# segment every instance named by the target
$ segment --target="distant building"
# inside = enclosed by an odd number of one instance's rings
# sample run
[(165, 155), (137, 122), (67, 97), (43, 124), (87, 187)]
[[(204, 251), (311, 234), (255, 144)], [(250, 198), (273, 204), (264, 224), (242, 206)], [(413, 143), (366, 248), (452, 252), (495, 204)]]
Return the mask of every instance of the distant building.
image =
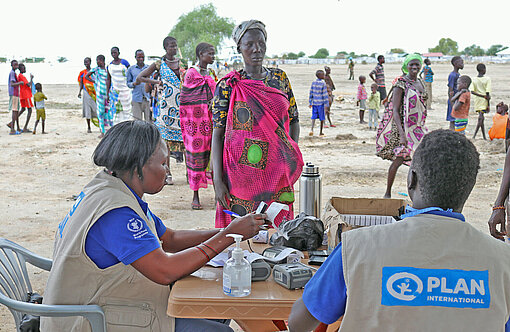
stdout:
[(446, 60), (444, 59), (445, 55), (441, 52), (432, 52), (430, 53), (424, 53), (421, 55), (425, 58), (429, 58), (432, 61), (437, 61)]

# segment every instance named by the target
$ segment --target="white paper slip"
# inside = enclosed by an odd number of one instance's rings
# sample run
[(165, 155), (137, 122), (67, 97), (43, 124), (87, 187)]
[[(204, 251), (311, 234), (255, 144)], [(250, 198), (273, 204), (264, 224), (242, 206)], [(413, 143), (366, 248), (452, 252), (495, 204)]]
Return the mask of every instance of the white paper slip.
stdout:
[[(215, 267), (223, 267), (228, 259), (228, 252), (222, 252), (210, 260), (206, 265), (212, 266)], [(264, 259), (266, 258), (257, 253), (253, 253), (248, 251), (249, 250), (244, 250), (244, 256), (248, 261), (250, 264), (254, 261), (258, 259)]]
[(267, 261), (272, 261), (270, 262), (276, 263), (286, 258), (291, 254), (296, 254), (302, 259), (304, 258), (304, 254), (300, 251), (296, 249), (291, 248), (287, 248), (283, 250), (280, 253), (274, 257), (268, 257), (264, 256), (263, 259)]

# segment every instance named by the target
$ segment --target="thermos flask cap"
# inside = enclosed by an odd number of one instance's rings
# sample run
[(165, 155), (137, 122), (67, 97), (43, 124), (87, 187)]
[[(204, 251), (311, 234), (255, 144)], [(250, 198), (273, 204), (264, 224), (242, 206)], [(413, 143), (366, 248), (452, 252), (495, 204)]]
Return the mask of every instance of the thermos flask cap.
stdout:
[(303, 169), (303, 175), (318, 175), (319, 173), (319, 167), (314, 165), (314, 164), (308, 162)]

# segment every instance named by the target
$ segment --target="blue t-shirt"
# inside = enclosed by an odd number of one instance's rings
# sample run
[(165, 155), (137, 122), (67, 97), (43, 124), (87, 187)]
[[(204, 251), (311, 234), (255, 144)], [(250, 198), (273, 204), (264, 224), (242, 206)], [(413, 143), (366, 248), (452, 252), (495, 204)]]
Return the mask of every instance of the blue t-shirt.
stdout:
[[(347, 297), (347, 290), (343, 273), (342, 244), (340, 243), (325, 261), (305, 287), (302, 298), (305, 305), (310, 314), (322, 323), (331, 324), (337, 321), (345, 312)], [(427, 214), (431, 214), (452, 217), (465, 222), (464, 216), (459, 213), (444, 211), (428, 211)], [(505, 332), (510, 332), (510, 318), (505, 325)]]
[(460, 73), (454, 71), (450, 73), (448, 77), (448, 87), (452, 88), (454, 92), (454, 95), (457, 91), (457, 83), (459, 76), (460, 78)]
[(127, 266), (140, 258), (160, 247), (159, 239), (165, 232), (167, 228), (163, 223), (160, 218), (151, 213), (146, 202), (143, 201), (132, 189), (128, 187), (136, 198), (142, 209), (149, 219), (152, 218), (155, 223), (157, 234), (157, 238), (148, 227), (145, 221), (136, 214), (135, 211), (128, 207), (123, 207), (111, 210), (100, 217), (88, 232), (85, 244), (85, 251), (88, 256), (99, 268), (104, 269), (121, 262)]
[(427, 82), (432, 83), (433, 81), (433, 76), (434, 74), (430, 66), (426, 65), (425, 65), (422, 70), (422, 73), (424, 73), (424, 81)]

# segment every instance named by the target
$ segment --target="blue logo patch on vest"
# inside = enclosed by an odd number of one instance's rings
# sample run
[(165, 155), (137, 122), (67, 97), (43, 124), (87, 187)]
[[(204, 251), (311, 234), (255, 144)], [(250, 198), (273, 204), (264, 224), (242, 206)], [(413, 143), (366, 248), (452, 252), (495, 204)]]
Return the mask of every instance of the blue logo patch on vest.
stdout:
[(85, 196), (84, 192), (81, 192), (76, 199), (76, 200), (71, 209), (64, 219), (61, 222), (58, 227), (58, 231), (60, 238), (62, 238), (63, 232), (64, 229), (69, 219), (74, 213), (81, 202)]
[(409, 267), (383, 267), (382, 274), (381, 304), (387, 306), (432, 306), (481, 309), (482, 308), (489, 308), (490, 303), (489, 275), (488, 270), (482, 271), (442, 269), (428, 269)]

